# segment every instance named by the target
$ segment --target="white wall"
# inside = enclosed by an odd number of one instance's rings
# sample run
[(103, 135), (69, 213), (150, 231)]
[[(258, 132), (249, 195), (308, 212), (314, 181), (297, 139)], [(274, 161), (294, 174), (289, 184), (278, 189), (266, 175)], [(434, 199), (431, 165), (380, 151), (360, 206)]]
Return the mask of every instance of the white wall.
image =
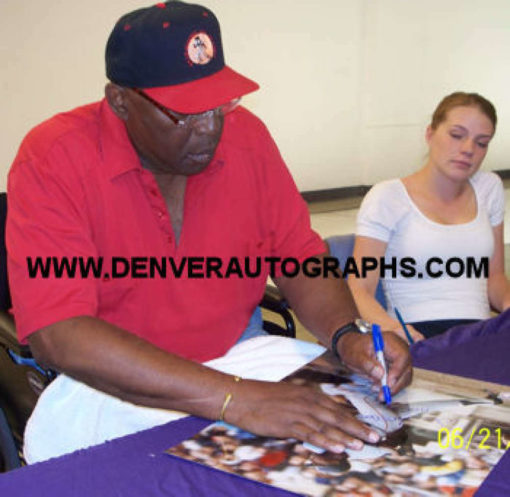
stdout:
[[(488, 169), (509, 169), (510, 142), (504, 138), (510, 133), (510, 102), (507, 95), (510, 78), (510, 0), (321, 0), (202, 0), (218, 15), (222, 27), (226, 59), (231, 66), (260, 82), (262, 89), (245, 100), (246, 105), (263, 118), (272, 132), (301, 190), (309, 190), (372, 183), (381, 179), (408, 173), (422, 162), (426, 151), (422, 138), (425, 127), (438, 100), (447, 93), (459, 89), (480, 92), (492, 100), (498, 109), (500, 124), (485, 164)], [(22, 137), (35, 124), (57, 112), (100, 98), (105, 81), (103, 60), (104, 44), (113, 24), (121, 14), (147, 4), (138, 0), (89, 0), (86, 4), (61, 0), (0, 0), (0, 85), (2, 100), (0, 126), (0, 190), (5, 188), (6, 175)]]
[(429, 0), (425, 2), (412, 0), (366, 1), (363, 41), (363, 79), (361, 93), (361, 142), (364, 146), (361, 158), (362, 182), (370, 184), (384, 178), (406, 174), (423, 162), (426, 151), (423, 135), (434, 108), (443, 96), (459, 89), (481, 93), (493, 102), (498, 112), (499, 121), (497, 133), (484, 164), (487, 169), (510, 169), (510, 142), (507, 138), (510, 133), (510, 100), (508, 90), (510, 79), (510, 0)]

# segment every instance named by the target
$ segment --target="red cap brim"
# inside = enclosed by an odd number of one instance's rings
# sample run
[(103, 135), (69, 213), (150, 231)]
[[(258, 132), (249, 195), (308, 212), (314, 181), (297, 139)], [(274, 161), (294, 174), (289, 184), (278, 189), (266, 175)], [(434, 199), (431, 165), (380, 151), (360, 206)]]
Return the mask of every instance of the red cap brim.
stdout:
[(145, 93), (164, 106), (177, 112), (187, 114), (200, 113), (220, 106), (254, 91), (260, 88), (258, 84), (236, 72), (226, 65), (221, 70), (212, 75), (183, 84), (162, 87), (144, 88)]

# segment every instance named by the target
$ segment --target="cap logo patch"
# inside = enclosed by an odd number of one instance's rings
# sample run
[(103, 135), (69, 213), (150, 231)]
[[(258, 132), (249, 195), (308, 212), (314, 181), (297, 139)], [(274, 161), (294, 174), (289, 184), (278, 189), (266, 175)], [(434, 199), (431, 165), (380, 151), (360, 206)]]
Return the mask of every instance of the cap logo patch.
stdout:
[(191, 35), (187, 43), (186, 51), (188, 58), (193, 64), (204, 65), (211, 61), (215, 54), (215, 47), (209, 35), (202, 31)]

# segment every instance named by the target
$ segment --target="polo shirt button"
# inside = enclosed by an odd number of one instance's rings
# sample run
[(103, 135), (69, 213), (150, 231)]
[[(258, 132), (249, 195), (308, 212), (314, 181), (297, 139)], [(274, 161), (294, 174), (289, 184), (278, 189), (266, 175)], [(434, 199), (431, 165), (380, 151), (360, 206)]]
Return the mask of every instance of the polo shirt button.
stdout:
[(159, 218), (163, 218), (163, 214), (164, 215), (162, 211), (158, 211), (158, 214)]

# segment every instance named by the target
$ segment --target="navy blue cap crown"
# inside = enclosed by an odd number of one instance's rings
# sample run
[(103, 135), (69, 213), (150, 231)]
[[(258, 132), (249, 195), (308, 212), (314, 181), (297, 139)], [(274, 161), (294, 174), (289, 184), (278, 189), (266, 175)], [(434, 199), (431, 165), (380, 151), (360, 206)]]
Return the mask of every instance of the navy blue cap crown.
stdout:
[(116, 24), (108, 40), (106, 50), (106, 71), (108, 79), (117, 84), (128, 87), (150, 88), (177, 85), (193, 81), (215, 74), (225, 67), (219, 24), (214, 14), (203, 6), (176, 1), (170, 1), (134, 11), (123, 16)]

